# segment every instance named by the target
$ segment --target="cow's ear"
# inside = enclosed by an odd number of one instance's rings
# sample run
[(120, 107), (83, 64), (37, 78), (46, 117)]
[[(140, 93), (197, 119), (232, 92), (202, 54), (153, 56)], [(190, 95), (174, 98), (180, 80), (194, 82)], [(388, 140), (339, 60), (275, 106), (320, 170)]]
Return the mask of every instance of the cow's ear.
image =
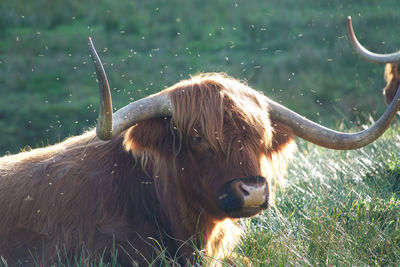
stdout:
[(296, 145), (290, 128), (278, 122), (271, 120), (271, 125), (273, 133), (273, 138), (271, 146), (267, 154), (267, 158), (269, 162), (268, 167), (265, 171), (269, 177), (275, 177), (279, 184), (286, 172), (288, 162), (292, 157), (296, 149)]
[(152, 119), (144, 120), (131, 127), (125, 134), (124, 139), (124, 146), (127, 151), (131, 151), (135, 154), (140, 154), (146, 151), (157, 151), (161, 152), (165, 146), (169, 143), (168, 128), (169, 123), (167, 118), (154, 118)]
[(284, 150), (286, 146), (294, 141), (293, 136), (292, 130), (284, 124), (274, 121), (271, 120), (271, 124), (273, 131), (273, 137), (271, 149), (271, 153), (279, 153), (283, 150)]

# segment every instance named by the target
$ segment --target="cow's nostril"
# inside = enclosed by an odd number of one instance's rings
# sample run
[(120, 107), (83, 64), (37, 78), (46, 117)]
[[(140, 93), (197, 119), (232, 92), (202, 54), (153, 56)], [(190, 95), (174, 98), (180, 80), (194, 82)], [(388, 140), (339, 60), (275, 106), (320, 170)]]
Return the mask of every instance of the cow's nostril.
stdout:
[(250, 191), (249, 193), (248, 189), (246, 189), (247, 186), (242, 183), (240, 183), (239, 188), (241, 192), (242, 192), (244, 197), (246, 197), (250, 195)]
[(244, 200), (244, 207), (251, 207), (260, 206), (264, 204), (267, 196), (266, 193), (266, 186), (265, 184), (261, 186), (257, 185), (249, 185), (244, 183), (240, 183), (239, 187), (240, 189), (240, 193)]

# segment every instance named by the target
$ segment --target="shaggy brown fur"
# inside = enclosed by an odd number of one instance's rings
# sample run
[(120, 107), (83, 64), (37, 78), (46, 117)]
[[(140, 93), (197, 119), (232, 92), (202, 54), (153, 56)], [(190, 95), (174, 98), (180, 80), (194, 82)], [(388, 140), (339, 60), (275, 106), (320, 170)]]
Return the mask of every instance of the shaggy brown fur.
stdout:
[(400, 63), (387, 63), (385, 67), (384, 77), (387, 84), (385, 88), (383, 88), (383, 94), (387, 105), (389, 105), (392, 101), (395, 95), (400, 84), (400, 69), (399, 65)]
[(288, 158), (295, 147), (290, 132), (285, 126), (269, 120), (268, 107), (264, 106), (261, 95), (246, 85), (222, 74), (204, 74), (181, 82), (166, 90), (172, 99), (174, 118), (156, 118), (140, 122), (113, 140), (105, 142), (98, 139), (93, 131), (68, 139), (60, 144), (0, 158), (0, 253), (11, 265), (19, 261), (25, 264), (32, 263), (34, 259), (48, 263), (78, 257), (83, 252), (89, 258), (98, 259), (101, 254), (107, 262), (114, 249), (118, 250), (118, 260), (122, 265), (147, 264), (156, 258), (160, 249), (165, 248), (167, 256), (183, 264), (192, 259), (194, 248), (204, 249), (205, 255), (215, 261), (228, 256), (240, 235), (240, 230), (226, 214), (218, 209), (215, 201), (216, 191), (222, 184), (235, 178), (258, 175), (270, 178), (282, 175)]

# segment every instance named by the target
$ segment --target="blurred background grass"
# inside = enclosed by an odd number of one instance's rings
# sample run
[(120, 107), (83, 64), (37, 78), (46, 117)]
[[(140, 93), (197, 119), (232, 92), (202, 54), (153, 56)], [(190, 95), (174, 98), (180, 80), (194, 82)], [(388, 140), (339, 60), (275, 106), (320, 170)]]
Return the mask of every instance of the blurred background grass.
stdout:
[(400, 16), (400, 4), (398, 0), (337, 1), (275, 0), (220, 0), (206, 1), (162, 0), (130, 1), (122, 0), (86, 1), (72, 0), (68, 1), (52, 0), (22, 1), (2, 0), (0, 4), (0, 124), (2, 135), (0, 142), (0, 155), (17, 152), (26, 145), (36, 147), (59, 141), (69, 136), (78, 134), (94, 125), (97, 115), (98, 96), (93, 66), (88, 55), (87, 38), (92, 37), (105, 66), (113, 92), (114, 107), (118, 108), (132, 101), (158, 91), (198, 72), (223, 71), (239, 79), (246, 80), (253, 87), (301, 114), (332, 128), (346, 129), (368, 122), (369, 116), (377, 118), (386, 107), (380, 92), (384, 85), (383, 66), (370, 64), (358, 58), (348, 43), (346, 17), (352, 15), (355, 30), (361, 42), (369, 49), (380, 53), (397, 51), (400, 45), (400, 37), (397, 32)]

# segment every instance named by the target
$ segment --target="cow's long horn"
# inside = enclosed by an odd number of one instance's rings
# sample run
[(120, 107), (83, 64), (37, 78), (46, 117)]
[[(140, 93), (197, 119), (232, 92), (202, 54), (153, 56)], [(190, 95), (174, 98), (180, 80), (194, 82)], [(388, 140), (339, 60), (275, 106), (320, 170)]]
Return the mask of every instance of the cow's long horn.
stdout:
[(98, 137), (103, 140), (108, 140), (116, 136), (137, 122), (143, 120), (155, 117), (170, 116), (172, 113), (172, 106), (169, 98), (167, 94), (155, 94), (126, 105), (113, 114), (112, 111), (112, 104), (110, 90), (105, 72), (99, 57), (90, 38), (89, 39), (89, 44), (92, 60), (93, 60), (99, 85), (100, 105), (99, 116), (96, 131)]
[(270, 118), (273, 120), (279, 121), (290, 127), (295, 135), (320, 146), (333, 149), (343, 150), (356, 149), (368, 145), (382, 135), (389, 126), (400, 107), (400, 90), (398, 90), (392, 102), (381, 117), (371, 126), (367, 129), (356, 133), (346, 133), (334, 131), (309, 120), (281, 105), (267, 98), (267, 103), (270, 109)]
[(368, 50), (360, 44), (355, 35), (352, 25), (351, 17), (349, 15), (348, 20), (348, 26), (350, 41), (354, 49), (358, 55), (366, 60), (371, 62), (374, 63), (391, 63), (400, 61), (400, 51), (394, 53), (386, 54), (382, 54), (374, 53)]

